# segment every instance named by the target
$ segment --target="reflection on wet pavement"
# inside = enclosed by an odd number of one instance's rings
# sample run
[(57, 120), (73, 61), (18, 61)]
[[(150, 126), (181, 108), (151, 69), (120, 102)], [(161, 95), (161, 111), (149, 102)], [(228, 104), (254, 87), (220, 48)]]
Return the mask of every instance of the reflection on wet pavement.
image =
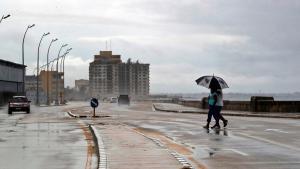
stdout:
[[(300, 165), (300, 155), (299, 151), (300, 147), (300, 121), (291, 119), (260, 118), (246, 117), (227, 117), (229, 121), (229, 125), (227, 129), (215, 130), (208, 130), (201, 128), (206, 122), (206, 115), (179, 113), (173, 113), (153, 111), (143, 111), (139, 109), (131, 110), (132, 108), (119, 108), (110, 107), (109, 109), (114, 114), (122, 114), (122, 116), (117, 117), (119, 121), (125, 122), (126, 124), (159, 132), (170, 138), (178, 143), (187, 147), (193, 152), (193, 157), (199, 162), (211, 168), (224, 169), (258, 169), (273, 169), (277, 168), (298, 169)], [(134, 107), (138, 107), (136, 104)]]
[(65, 118), (65, 116), (60, 107), (47, 107), (39, 108), (32, 106), (32, 113), (30, 114), (15, 113), (12, 115), (7, 115), (5, 109), (0, 111), (0, 159), (0, 166), (5, 166), (5, 169), (18, 169), (22, 168), (27, 169), (45, 169), (62, 168), (66, 169), (85, 168), (87, 156), (87, 142), (82, 130), (76, 121), (73, 121)]

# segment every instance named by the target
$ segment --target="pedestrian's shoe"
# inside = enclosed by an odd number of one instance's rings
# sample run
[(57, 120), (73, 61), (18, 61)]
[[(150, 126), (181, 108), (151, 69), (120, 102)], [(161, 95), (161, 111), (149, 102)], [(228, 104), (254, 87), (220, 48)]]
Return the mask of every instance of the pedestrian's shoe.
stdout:
[(224, 127), (226, 127), (228, 123), (228, 120), (224, 120), (223, 123)]
[(219, 124), (215, 124), (215, 125), (210, 128), (212, 129), (220, 129), (220, 125)]
[(203, 128), (208, 129), (209, 129), (209, 124), (208, 124), (204, 126), (203, 127)]

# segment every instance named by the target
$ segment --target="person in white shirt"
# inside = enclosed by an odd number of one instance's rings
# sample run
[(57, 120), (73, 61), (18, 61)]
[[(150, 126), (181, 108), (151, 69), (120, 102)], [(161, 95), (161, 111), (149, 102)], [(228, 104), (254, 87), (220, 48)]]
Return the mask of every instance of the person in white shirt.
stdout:
[(223, 105), (223, 96), (222, 91), (221, 89), (211, 88), (211, 91), (208, 97), (209, 110), (208, 114), (207, 123), (204, 127), (204, 128), (209, 129), (209, 125), (211, 121), (212, 115), (217, 123), (212, 127), (210, 128), (215, 129), (220, 129), (219, 120), (220, 118), (223, 122), (225, 128), (226, 127), (228, 123), (228, 119), (227, 121), (221, 114), (221, 112)]

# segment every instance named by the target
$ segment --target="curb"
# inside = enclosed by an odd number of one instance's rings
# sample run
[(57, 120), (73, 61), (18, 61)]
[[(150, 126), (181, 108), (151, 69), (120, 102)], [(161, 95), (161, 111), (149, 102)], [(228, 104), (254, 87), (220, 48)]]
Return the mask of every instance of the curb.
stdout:
[(98, 156), (98, 164), (97, 168), (100, 169), (107, 169), (107, 158), (104, 145), (102, 138), (95, 127), (91, 125), (89, 125), (89, 128), (93, 136), (93, 139), (95, 143), (97, 156)]
[(95, 116), (95, 117), (87, 115), (76, 115), (74, 114), (70, 111), (66, 112), (68, 113), (68, 115), (74, 118), (96, 118), (94, 117), (98, 118), (105, 117), (111, 117), (109, 116)]
[(66, 112), (68, 113), (68, 115), (74, 118), (77, 118), (80, 117), (74, 114), (70, 111)]
[[(228, 113), (224, 113), (223, 111), (222, 115), (228, 116), (232, 116), (247, 117), (255, 117), (272, 118), (277, 118), (294, 119), (300, 119), (300, 116), (293, 117), (283, 116), (266, 115), (250, 114), (240, 114)], [(183, 111), (173, 110), (161, 109), (156, 107), (154, 103), (153, 106), (153, 107), (155, 111), (169, 112), (180, 113), (198, 114), (207, 114), (207, 112), (203, 112), (189, 111)]]
[(183, 111), (185, 110), (181, 111), (179, 110), (175, 110), (161, 109), (156, 107), (154, 103), (153, 106), (153, 107), (155, 111), (171, 112), (178, 113), (182, 113), (197, 114), (207, 114), (207, 112), (203, 112), (189, 111)]

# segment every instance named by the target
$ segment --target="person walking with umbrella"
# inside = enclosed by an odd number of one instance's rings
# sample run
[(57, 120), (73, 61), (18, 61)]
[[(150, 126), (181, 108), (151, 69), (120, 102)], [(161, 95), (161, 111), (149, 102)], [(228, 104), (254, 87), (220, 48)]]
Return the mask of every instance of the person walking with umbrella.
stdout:
[(219, 89), (214, 88), (213, 90), (217, 92), (215, 92), (216, 94), (214, 99), (215, 101), (213, 108), (213, 114), (216, 121), (216, 124), (211, 128), (214, 129), (220, 129), (219, 120), (222, 120), (223, 122), (223, 126), (226, 127), (228, 123), (228, 119), (227, 121), (222, 115), (221, 112), (223, 105), (223, 96), (222, 89), (218, 88)]
[(211, 91), (208, 97), (208, 103), (209, 109), (207, 119), (207, 123), (203, 128), (209, 129), (209, 125), (211, 121), (212, 116), (213, 116), (216, 122), (216, 124), (212, 127), (215, 128), (219, 127), (219, 118), (216, 113), (216, 105), (218, 97), (217, 96), (216, 89), (211, 88)]
[(209, 129), (209, 125), (211, 121), (212, 115), (217, 123), (211, 128), (214, 129), (220, 129), (219, 120), (220, 118), (223, 122), (224, 123), (224, 127), (226, 127), (228, 123), (228, 119), (227, 121), (221, 114), (221, 112), (223, 105), (223, 97), (222, 88), (228, 88), (228, 86), (225, 81), (221, 78), (216, 76), (203, 76), (196, 80), (196, 82), (197, 84), (208, 88), (212, 90), (211, 91), (208, 97), (209, 110), (208, 114), (207, 123), (204, 127), (204, 128)]

